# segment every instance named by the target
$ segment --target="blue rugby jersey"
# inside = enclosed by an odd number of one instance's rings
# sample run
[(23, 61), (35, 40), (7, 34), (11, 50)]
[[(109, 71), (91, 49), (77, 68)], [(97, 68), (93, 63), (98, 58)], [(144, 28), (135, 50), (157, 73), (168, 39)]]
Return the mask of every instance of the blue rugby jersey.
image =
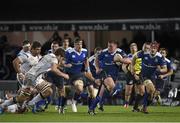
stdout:
[[(168, 72), (169, 70), (173, 70), (172, 63), (169, 59), (165, 58), (165, 60), (163, 57), (163, 60), (165, 63), (167, 67)], [(157, 79), (159, 75), (162, 75), (167, 73), (161, 73), (157, 71), (156, 72), (156, 77)], [(167, 80), (168, 78), (169, 77), (165, 77), (164, 79), (163, 77), (163, 80)]]
[(137, 54), (138, 58), (142, 58), (142, 68), (141, 72), (142, 76), (148, 78), (148, 79), (152, 79), (152, 77), (154, 78), (157, 68), (158, 64), (160, 66), (166, 65), (166, 64), (163, 59), (161, 54), (158, 52), (154, 55), (156, 56), (152, 56), (151, 54), (146, 54), (142, 52), (140, 52)]
[(73, 48), (71, 49), (70, 49), (66, 51), (66, 64), (72, 64), (72, 66), (73, 67), (69, 68), (66, 69), (68, 73), (72, 74), (76, 74), (81, 73), (81, 71), (83, 67), (84, 63), (88, 56), (88, 54), (87, 49), (82, 48), (80, 53), (78, 52)]
[(128, 57), (124, 51), (122, 49), (118, 48), (117, 48), (114, 53), (111, 53), (107, 50), (109, 49), (104, 49), (98, 57), (99, 62), (100, 66), (99, 67), (103, 69), (105, 71), (106, 71), (107, 74), (112, 76), (114, 79), (117, 78), (118, 73), (119, 71), (119, 67), (115, 64), (114, 60), (114, 56), (117, 52), (118, 53), (124, 58), (124, 57)]

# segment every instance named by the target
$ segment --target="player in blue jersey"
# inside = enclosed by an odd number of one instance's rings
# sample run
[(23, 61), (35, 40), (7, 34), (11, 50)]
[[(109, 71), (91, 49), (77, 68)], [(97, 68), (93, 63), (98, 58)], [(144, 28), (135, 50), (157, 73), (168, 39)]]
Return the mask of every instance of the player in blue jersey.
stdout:
[[(133, 66), (136, 64), (134, 64), (136, 59), (141, 59), (141, 68), (142, 66), (140, 73), (138, 74), (134, 72), (133, 72), (135, 79), (137, 82), (137, 86), (141, 85), (140, 86), (139, 93), (137, 96), (134, 107), (133, 106), (133, 111), (139, 111), (138, 106), (140, 101), (144, 98), (143, 109), (141, 110), (145, 113), (148, 113), (147, 108), (147, 107), (151, 102), (154, 95), (153, 95), (155, 91), (154, 87), (152, 83), (154, 82), (154, 76), (156, 72), (157, 71), (162, 72), (166, 72), (167, 70), (167, 68), (162, 58), (162, 56), (158, 51), (159, 45), (156, 41), (152, 41), (150, 45), (150, 53), (138, 52), (133, 59), (133, 63), (132, 61)], [(147, 85), (152, 85), (152, 87)], [(146, 88), (144, 87), (147, 86)]]
[[(129, 59), (124, 51), (118, 48), (118, 42), (114, 40), (110, 40), (108, 43), (108, 48), (104, 49), (98, 57), (95, 62), (96, 64), (96, 73), (98, 73), (100, 77), (102, 82), (101, 83), (100, 88), (99, 86), (99, 91), (97, 95), (95, 100), (91, 103), (88, 113), (92, 115), (96, 114), (95, 113), (94, 111), (96, 107), (98, 102), (100, 102), (104, 93), (105, 88), (107, 89), (112, 96), (116, 95), (118, 91), (115, 85), (116, 84), (116, 80), (118, 76), (119, 68), (119, 66), (115, 63), (118, 62), (124, 63), (126, 64), (130, 64), (131, 62), (131, 60)], [(120, 56), (119, 59), (114, 60), (114, 58), (117, 54)]]
[(77, 112), (76, 104), (78, 100), (82, 97), (83, 98), (88, 96), (87, 94), (83, 93), (84, 87), (85, 86), (89, 87), (88, 88), (89, 93), (91, 98), (95, 98), (93, 84), (92, 80), (88, 79), (85, 75), (84, 72), (85, 72), (87, 76), (87, 74), (92, 75), (90, 71), (90, 69), (88, 59), (88, 54), (87, 49), (83, 48), (82, 47), (83, 41), (81, 39), (77, 38), (76, 38), (74, 42), (74, 48), (71, 49), (66, 52), (66, 71), (70, 77), (70, 82), (73, 86), (75, 89), (74, 99), (72, 101), (73, 104), (72, 105), (73, 112)]
[(160, 48), (160, 49), (159, 51), (162, 56), (163, 59), (166, 64), (167, 68), (167, 72), (164, 73), (156, 72), (155, 79), (155, 87), (159, 95), (158, 94), (156, 98), (159, 104), (160, 102), (161, 104), (161, 100), (160, 93), (162, 90), (165, 84), (167, 84), (167, 82), (168, 82), (170, 78), (169, 78), (173, 73), (172, 63), (167, 57), (166, 59), (168, 52), (166, 48)]
[[(96, 69), (95, 60), (102, 51), (102, 48), (100, 47), (96, 47), (94, 50), (94, 55), (93, 55), (88, 59), (90, 67), (90, 68), (92, 75), (96, 81), (95, 81), (94, 85), (94, 89), (95, 95), (97, 95), (99, 86), (100, 86), (100, 78), (98, 74), (96, 73)], [(103, 105), (104, 101), (102, 100), (105, 98), (101, 98), (103, 99), (99, 102), (98, 108), (99, 110), (104, 111)], [(89, 98), (88, 102), (91, 100)], [(90, 107), (90, 103), (87, 104), (89, 104)]]

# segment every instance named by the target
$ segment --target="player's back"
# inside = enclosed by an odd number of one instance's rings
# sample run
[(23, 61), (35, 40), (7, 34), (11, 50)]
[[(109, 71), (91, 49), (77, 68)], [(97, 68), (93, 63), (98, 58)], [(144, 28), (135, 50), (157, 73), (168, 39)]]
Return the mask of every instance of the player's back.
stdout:
[(58, 61), (56, 57), (53, 53), (49, 53), (51, 54), (48, 54), (42, 57), (38, 63), (38, 64), (32, 67), (28, 72), (28, 74), (30, 74), (36, 76), (37, 76), (47, 71), (49, 71), (53, 63), (58, 64)]

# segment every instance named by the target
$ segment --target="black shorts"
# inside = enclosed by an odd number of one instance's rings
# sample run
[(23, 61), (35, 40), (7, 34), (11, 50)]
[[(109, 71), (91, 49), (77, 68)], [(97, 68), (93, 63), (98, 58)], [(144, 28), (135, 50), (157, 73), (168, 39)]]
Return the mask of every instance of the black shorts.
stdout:
[(101, 79), (103, 82), (105, 78), (106, 80), (107, 77), (111, 77), (114, 81), (115, 83), (117, 79), (117, 76), (113, 76), (109, 74), (105, 71), (104, 70), (102, 71), (98, 74), (100, 80)]
[(134, 76), (133, 75), (133, 80), (134, 84), (139, 85), (143, 84), (143, 83), (145, 79), (146, 78), (142, 78), (144, 77), (140, 74), (139, 76), (139, 80), (136, 80)]
[(155, 88), (158, 90), (162, 90), (164, 86), (164, 84), (169, 80), (164, 80), (159, 78), (157, 79), (156, 79), (154, 83), (155, 83)]
[(84, 73), (80, 73), (76, 74), (68, 73), (68, 74), (70, 78), (68, 82), (69, 84), (74, 85), (74, 81), (78, 80), (82, 80), (85, 87), (86, 86), (93, 85), (94, 82), (92, 81), (86, 77), (85, 77)]
[(47, 72), (45, 75), (45, 79), (49, 82), (53, 83), (56, 87), (61, 88), (64, 86), (64, 78), (60, 76), (59, 76), (55, 73), (51, 71)]
[(125, 76), (126, 78), (126, 84), (129, 85), (133, 85), (134, 83), (135, 78), (134, 77), (131, 73), (132, 72), (128, 71)]

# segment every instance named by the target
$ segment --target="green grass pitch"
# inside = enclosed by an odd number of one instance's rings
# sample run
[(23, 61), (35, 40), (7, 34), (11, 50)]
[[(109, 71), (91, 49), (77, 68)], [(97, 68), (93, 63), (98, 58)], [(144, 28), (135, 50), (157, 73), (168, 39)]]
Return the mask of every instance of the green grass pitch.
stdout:
[(133, 112), (131, 111), (132, 107), (130, 107), (126, 109), (121, 106), (104, 106), (105, 110), (104, 112), (100, 112), (97, 110), (98, 111), (97, 115), (93, 116), (88, 115), (87, 110), (87, 106), (78, 106), (78, 111), (77, 113), (73, 113), (71, 109), (72, 108), (68, 106), (68, 108), (65, 114), (58, 114), (57, 110), (56, 112), (54, 106), (50, 106), (48, 110), (44, 112), (33, 114), (30, 112), (24, 113), (26, 114), (15, 114), (5, 113), (1, 115), (0, 116), (0, 122), (45, 122), (80, 122), (129, 122), (142, 122), (140, 121), (147, 122), (180, 122), (180, 107), (157, 106), (153, 106), (149, 107), (149, 114), (144, 114), (140, 112)]

